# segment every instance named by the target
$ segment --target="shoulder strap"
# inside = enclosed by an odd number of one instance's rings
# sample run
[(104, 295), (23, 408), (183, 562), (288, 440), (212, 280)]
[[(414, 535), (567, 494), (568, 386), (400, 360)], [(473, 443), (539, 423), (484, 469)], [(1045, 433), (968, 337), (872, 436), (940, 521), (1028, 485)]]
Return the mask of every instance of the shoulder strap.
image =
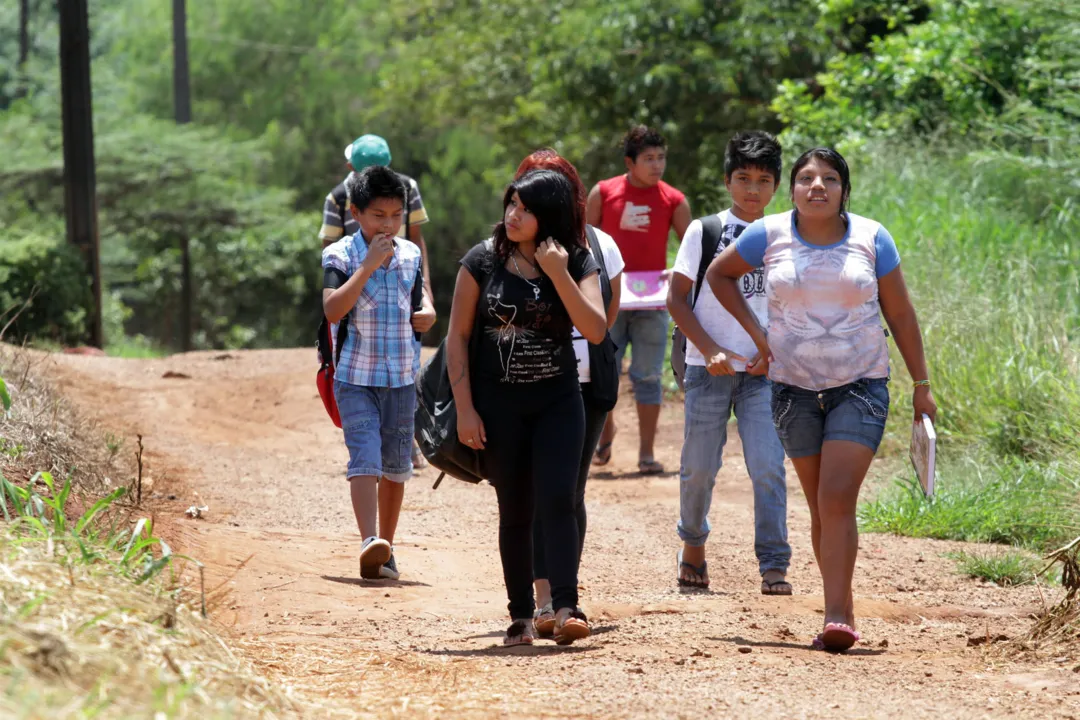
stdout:
[(592, 254), (598, 265), (600, 270), (600, 279), (605, 313), (610, 306), (613, 295), (611, 287), (611, 280), (607, 270), (606, 266), (598, 237), (595, 232), (593, 226), (586, 224), (586, 232)]
[(404, 212), (404, 217), (405, 239), (411, 241), (410, 234), (410, 207), (411, 183), (406, 176), (399, 174), (399, 177), (405, 186), (406, 190)]
[(341, 182), (331, 191), (331, 195), (336, 203), (342, 223), (343, 232), (347, 218), (348, 192), (345, 183)]
[(691, 308), (695, 306), (703, 284), (708, 267), (713, 259), (723, 231), (723, 224), (718, 215), (714, 214), (700, 219), (702, 225), (701, 250), (701, 256), (693, 292), (693, 298)]

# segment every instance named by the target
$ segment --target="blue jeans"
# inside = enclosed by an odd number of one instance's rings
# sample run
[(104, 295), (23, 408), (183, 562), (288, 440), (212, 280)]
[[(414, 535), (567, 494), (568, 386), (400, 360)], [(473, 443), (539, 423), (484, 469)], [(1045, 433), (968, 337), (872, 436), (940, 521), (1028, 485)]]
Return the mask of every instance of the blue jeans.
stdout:
[(350, 454), (347, 477), (366, 476), (384, 477), (392, 482), (403, 483), (411, 477), (413, 469), (411, 455), (416, 398), (415, 386), (411, 384), (400, 388), (370, 387), (335, 381), (334, 388), (346, 444)]
[(722, 465), (722, 456), (727, 437), (727, 423), (734, 410), (747, 468), (753, 486), (755, 521), (755, 549), (760, 571), (777, 570), (786, 572), (792, 552), (787, 541), (784, 452), (773, 424), (770, 402), (772, 393), (771, 384), (765, 377), (740, 372), (733, 376), (712, 376), (702, 366), (687, 366), (685, 380), (685, 422), (680, 474), (680, 520), (678, 526), (679, 537), (690, 546), (704, 546), (710, 531), (708, 517), (716, 476)]
[(627, 347), (632, 346), (631, 363), (629, 373), (632, 383), (636, 402), (643, 405), (660, 405), (662, 401), (662, 376), (669, 331), (669, 316), (665, 310), (631, 310), (620, 311), (610, 333), (618, 349), (616, 360), (617, 366), (621, 368)]

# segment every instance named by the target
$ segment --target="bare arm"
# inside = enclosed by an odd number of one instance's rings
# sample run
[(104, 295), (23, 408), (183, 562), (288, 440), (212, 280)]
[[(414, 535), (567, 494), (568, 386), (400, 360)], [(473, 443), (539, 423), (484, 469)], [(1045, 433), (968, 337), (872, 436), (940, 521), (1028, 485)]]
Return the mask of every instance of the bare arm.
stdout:
[(333, 323), (338, 322), (348, 314), (356, 304), (367, 282), (377, 266), (369, 267), (365, 260), (360, 270), (352, 275), (341, 287), (334, 289), (323, 289), (323, 302), (324, 314), (329, 322)]
[[(910, 298), (901, 269), (898, 267), (886, 275), (878, 279), (879, 302), (882, 312), (913, 381), (929, 380), (921, 331), (916, 313)], [(929, 386), (916, 386), (914, 390), (913, 403), (916, 419), (923, 413), (929, 415), (932, 421), (936, 421), (936, 405)]]
[(410, 225), (408, 235), (410, 240), (420, 248), (422, 256), (422, 270), (425, 294), (433, 301), (434, 297), (430, 279), (430, 275), (428, 253), (422, 230), (420, 225)]
[(456, 405), (459, 410), (473, 408), (470, 376), (470, 370), (468, 349), (475, 321), (475, 312), (480, 293), (479, 285), (467, 269), (463, 267), (459, 269), (456, 280), (446, 341), (448, 373)]
[(599, 229), (602, 217), (602, 197), (599, 185), (595, 185), (591, 190), (587, 198), (586, 211), (586, 223)]
[(768, 359), (768, 347), (766, 333), (750, 308), (737, 282), (741, 277), (755, 269), (738, 254), (736, 246), (733, 242), (720, 253), (710, 264), (706, 272), (706, 280), (718, 301), (740, 324), (750, 336), (764, 359)]
[(621, 302), (622, 273), (620, 272), (614, 277), (610, 279), (611, 287), (611, 300), (607, 312), (607, 328), (610, 330), (614, 325), (617, 319)]
[(462, 266), (457, 275), (446, 343), (448, 375), (455, 403), (459, 441), (474, 449), (483, 449), (486, 442), (486, 432), (483, 422), (474, 406), (471, 385), (469, 347), (475, 321), (476, 309), (480, 294), (480, 287), (469, 271)]
[(672, 226), (680, 239), (685, 237), (686, 231), (693, 218), (692, 217), (691, 210), (688, 201), (684, 198), (682, 202), (677, 206), (673, 214), (672, 222)]
[(672, 276), (667, 299), (667, 307), (672, 318), (677, 326), (691, 343), (700, 351), (705, 358), (710, 358), (723, 350), (707, 333), (696, 316), (690, 303), (689, 296), (693, 288), (693, 280), (675, 271)]

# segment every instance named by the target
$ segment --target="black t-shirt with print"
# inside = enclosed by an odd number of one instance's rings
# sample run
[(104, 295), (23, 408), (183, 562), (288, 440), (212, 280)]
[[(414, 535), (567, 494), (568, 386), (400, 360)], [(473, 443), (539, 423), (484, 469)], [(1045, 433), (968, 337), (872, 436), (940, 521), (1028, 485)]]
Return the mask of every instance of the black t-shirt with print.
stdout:
[[(481, 243), (471, 249), (460, 262), (481, 286), (477, 310), (482, 331), (475, 357), (471, 358), (474, 376), (481, 381), (521, 385), (566, 377), (576, 385), (577, 375), (576, 359), (571, 340), (572, 322), (551, 281), (545, 277), (527, 280), (507, 270), (492, 252), (488, 243)], [(576, 248), (569, 254), (568, 271), (575, 283), (600, 270), (590, 253), (583, 248)]]

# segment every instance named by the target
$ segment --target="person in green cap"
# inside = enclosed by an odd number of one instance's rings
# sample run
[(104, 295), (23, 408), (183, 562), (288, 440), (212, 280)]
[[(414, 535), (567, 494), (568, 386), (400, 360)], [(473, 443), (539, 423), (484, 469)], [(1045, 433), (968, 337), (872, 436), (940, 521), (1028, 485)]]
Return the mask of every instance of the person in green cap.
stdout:
[[(349, 209), (349, 186), (358, 173), (371, 166), (389, 167), (391, 163), (390, 147), (384, 138), (372, 134), (366, 134), (351, 142), (343, 152), (351, 173), (326, 196), (323, 211), (323, 220), (319, 234), (323, 249), (346, 236), (350, 236), (358, 232), (359, 226)], [(431, 288), (428, 255), (426, 246), (420, 226), (429, 221), (416, 180), (402, 173), (396, 172), (407, 188), (406, 218), (396, 236), (406, 238), (418, 246), (421, 252), (424, 292), (433, 304), (434, 298)], [(415, 468), (422, 469), (427, 463), (414, 440), (411, 459)], [(332, 332), (336, 337), (336, 329)]]
[[(354, 234), (359, 228), (348, 208), (348, 184), (358, 172), (372, 165), (391, 166), (390, 148), (382, 137), (368, 133), (358, 138), (346, 147), (344, 153), (350, 171), (349, 175), (326, 196), (323, 212), (323, 222), (318, 235), (324, 248), (343, 237)], [(396, 172), (408, 189), (407, 218), (397, 236), (411, 240), (421, 249), (425, 292), (432, 298), (427, 250), (420, 225), (429, 221), (416, 180), (402, 173)]]

